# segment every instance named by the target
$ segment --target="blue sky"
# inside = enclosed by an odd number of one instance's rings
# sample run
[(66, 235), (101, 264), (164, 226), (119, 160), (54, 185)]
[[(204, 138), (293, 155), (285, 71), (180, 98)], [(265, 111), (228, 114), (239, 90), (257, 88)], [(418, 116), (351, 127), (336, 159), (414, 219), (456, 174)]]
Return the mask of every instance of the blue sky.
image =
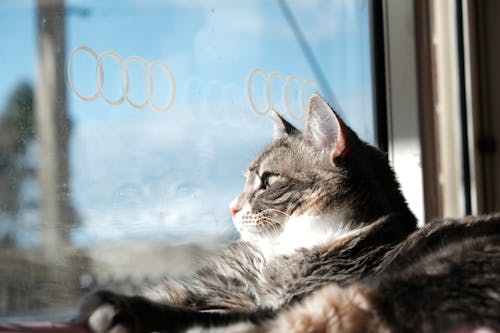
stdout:
[[(83, 222), (72, 234), (76, 244), (126, 238), (183, 237), (194, 234), (225, 233), (232, 231), (227, 205), (243, 184), (241, 174), (248, 162), (273, 137), (270, 117), (257, 115), (251, 111), (247, 90), (249, 74), (257, 67), (269, 73), (279, 70), (285, 77), (296, 76), (302, 80), (317, 79), (276, 1), (127, 1), (67, 1), (66, 54), (81, 46), (91, 47), (98, 54), (112, 50), (124, 58), (139, 56), (149, 63), (158, 60), (165, 62), (173, 71), (177, 88), (175, 102), (170, 110), (161, 114), (148, 106), (140, 110), (132, 107), (125, 101), (117, 106), (108, 105), (101, 97), (92, 102), (81, 101), (68, 86), (69, 115), (74, 124), (71, 141), (71, 185), (73, 202)], [(287, 1), (337, 99), (332, 100), (348, 123), (366, 140), (373, 141), (373, 127), (368, 9), (367, 1), (336, 0), (332, 1)], [(33, 81), (35, 73), (36, 41), (34, 1), (15, 0), (0, 2), (0, 39), (3, 45), (0, 66), (0, 111), (13, 87), (22, 79)], [(78, 90), (88, 95), (96, 91), (96, 62), (87, 54), (80, 53), (73, 60), (73, 81)], [(120, 67), (112, 57), (103, 58), (104, 84), (103, 91), (111, 97), (118, 97), (121, 92)], [(130, 97), (141, 101), (146, 95), (146, 79), (139, 63), (130, 63)], [(170, 97), (170, 82), (157, 71), (155, 75), (155, 101), (163, 105)], [(265, 88), (263, 76), (257, 75), (251, 86), (251, 91), (259, 108), (265, 106)], [(279, 112), (285, 112), (283, 82), (277, 79), (272, 81), (271, 95)], [(300, 112), (297, 81), (291, 86), (295, 112)]]

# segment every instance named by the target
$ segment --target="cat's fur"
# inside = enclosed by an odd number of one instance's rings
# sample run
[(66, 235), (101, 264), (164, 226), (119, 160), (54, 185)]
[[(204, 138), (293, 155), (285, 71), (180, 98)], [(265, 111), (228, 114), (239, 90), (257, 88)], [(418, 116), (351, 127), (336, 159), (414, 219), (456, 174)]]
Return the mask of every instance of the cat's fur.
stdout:
[[(231, 204), (234, 222), (243, 237), (186, 281), (168, 280), (154, 289), (148, 298), (137, 296), (130, 297), (102, 291), (89, 295), (83, 302), (78, 320), (98, 332), (126, 330), (136, 332), (159, 331), (177, 332), (191, 328), (195, 331), (268, 332), (430, 332), (458, 327), (486, 325), (500, 331), (500, 275), (500, 224), (498, 216), (473, 220), (435, 222), (415, 232), (415, 220), (399, 190), (399, 186), (384, 154), (361, 141), (330, 108), (321, 97), (314, 95), (311, 99), (305, 130), (301, 133), (277, 114), (275, 141), (260, 154), (248, 168), (244, 190)], [(225, 313), (199, 311), (208, 309), (227, 309)]]

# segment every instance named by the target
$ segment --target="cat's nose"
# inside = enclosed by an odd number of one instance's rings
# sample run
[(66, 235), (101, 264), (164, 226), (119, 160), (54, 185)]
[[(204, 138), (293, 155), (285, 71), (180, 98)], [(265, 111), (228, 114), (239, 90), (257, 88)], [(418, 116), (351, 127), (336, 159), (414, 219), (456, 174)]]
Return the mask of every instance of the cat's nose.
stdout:
[(233, 216), (235, 216), (240, 210), (241, 212), (241, 209), (233, 206), (230, 206), (229, 208), (232, 215)]
[(238, 197), (237, 197), (233, 199), (229, 205), (229, 209), (233, 217), (240, 211), (241, 211), (241, 205), (240, 205)]

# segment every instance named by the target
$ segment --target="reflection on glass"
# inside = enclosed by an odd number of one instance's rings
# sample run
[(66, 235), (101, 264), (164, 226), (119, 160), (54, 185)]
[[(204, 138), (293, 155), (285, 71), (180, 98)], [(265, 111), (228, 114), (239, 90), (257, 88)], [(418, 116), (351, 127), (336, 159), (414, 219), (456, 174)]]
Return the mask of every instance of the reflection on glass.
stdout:
[(303, 126), (304, 104), (312, 91), (321, 91), (365, 140), (374, 142), (369, 33), (369, 4), (365, 0), (306, 1), (134, 1), (120, 2), (42, 1), (5, 1), (0, 4), (0, 39), (5, 50), (0, 70), (0, 266), (10, 268), (0, 270), (0, 317), (21, 320), (65, 318), (82, 293), (98, 286), (137, 292), (143, 285), (157, 281), (162, 274), (187, 275), (202, 258), (236, 235), (226, 206), (242, 186), (241, 173), (252, 158), (271, 138), (270, 108), (276, 109), (299, 127)]

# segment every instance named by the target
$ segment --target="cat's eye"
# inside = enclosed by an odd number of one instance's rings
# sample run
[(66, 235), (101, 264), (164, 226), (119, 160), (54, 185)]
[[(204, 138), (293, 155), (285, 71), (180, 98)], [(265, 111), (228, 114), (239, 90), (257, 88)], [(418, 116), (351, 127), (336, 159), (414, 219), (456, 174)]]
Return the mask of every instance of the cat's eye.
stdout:
[(263, 174), (261, 178), (262, 187), (265, 189), (269, 188), (269, 187), (279, 179), (279, 177), (278, 175), (266, 172), (266, 173)]

